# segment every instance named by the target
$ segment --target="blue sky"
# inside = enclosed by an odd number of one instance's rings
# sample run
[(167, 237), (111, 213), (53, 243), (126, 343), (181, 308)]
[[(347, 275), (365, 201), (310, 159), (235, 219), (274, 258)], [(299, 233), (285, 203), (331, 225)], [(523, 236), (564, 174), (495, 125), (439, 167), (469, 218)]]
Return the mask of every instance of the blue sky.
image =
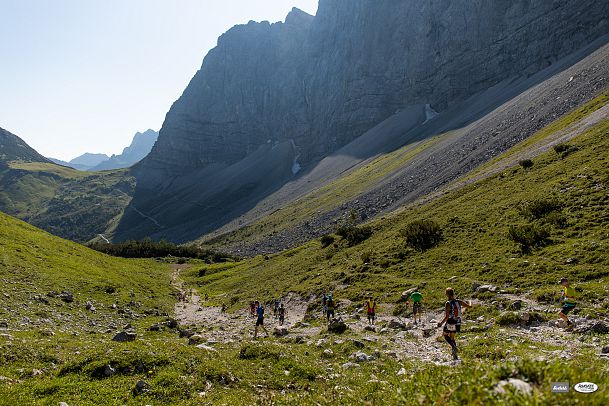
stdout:
[(6, 0), (0, 0), (0, 127), (15, 133), (44, 155), (67, 160), (85, 152), (118, 153), (129, 143), (135, 132), (150, 128), (159, 130), (170, 106), (180, 95), (200, 65), (206, 53), (216, 45), (217, 37), (234, 25), (254, 20), (282, 21), (293, 6), (315, 15), (318, 0)]

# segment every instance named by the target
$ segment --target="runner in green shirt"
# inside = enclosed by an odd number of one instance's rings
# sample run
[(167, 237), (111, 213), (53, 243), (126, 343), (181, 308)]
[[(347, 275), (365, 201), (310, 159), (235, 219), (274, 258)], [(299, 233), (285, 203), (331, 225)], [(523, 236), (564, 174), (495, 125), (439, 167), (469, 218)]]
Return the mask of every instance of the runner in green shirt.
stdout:
[(415, 325), (417, 324), (417, 319), (418, 317), (418, 322), (421, 323), (422, 305), (423, 296), (420, 292), (416, 291), (412, 293), (411, 293), (409, 297), (408, 301), (412, 300), (413, 302), (413, 317)]

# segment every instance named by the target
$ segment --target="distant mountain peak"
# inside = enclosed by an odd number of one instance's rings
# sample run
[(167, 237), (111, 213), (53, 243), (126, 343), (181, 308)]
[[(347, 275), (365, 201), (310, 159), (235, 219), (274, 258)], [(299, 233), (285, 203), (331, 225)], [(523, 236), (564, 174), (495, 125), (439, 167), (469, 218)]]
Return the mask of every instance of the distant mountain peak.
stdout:
[(130, 145), (124, 149), (120, 155), (113, 155), (109, 158), (90, 169), (96, 171), (116, 169), (130, 167), (138, 162), (150, 153), (158, 137), (158, 132), (151, 129), (149, 129), (143, 132), (137, 132), (134, 136)]

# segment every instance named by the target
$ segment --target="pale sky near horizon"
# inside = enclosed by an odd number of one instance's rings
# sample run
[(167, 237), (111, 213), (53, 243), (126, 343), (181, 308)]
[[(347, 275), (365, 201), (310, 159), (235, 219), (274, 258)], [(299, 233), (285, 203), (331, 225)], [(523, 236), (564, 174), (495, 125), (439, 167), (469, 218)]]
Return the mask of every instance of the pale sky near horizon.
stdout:
[(208, 51), (215, 46), (219, 36), (233, 26), (253, 20), (283, 21), (293, 6), (315, 15), (318, 0), (22, 0), (0, 0), (0, 127), (17, 135), (45, 156), (69, 160), (85, 152), (113, 154), (121, 152), (136, 132), (151, 128), (158, 131), (170, 106), (180, 95), (201, 64)]

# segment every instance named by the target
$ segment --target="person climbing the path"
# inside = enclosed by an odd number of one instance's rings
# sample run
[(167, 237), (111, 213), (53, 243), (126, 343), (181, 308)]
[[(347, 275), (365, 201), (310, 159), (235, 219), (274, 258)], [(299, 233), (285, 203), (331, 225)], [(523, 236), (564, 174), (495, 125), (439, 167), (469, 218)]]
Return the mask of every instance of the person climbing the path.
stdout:
[(569, 319), (568, 314), (570, 312), (576, 307), (576, 295), (575, 288), (571, 286), (567, 278), (562, 277), (560, 283), (562, 286), (562, 294), (560, 300), (562, 303), (562, 308), (559, 313), (559, 317), (567, 323), (567, 328), (572, 328), (574, 323)]
[(280, 300), (278, 299), (276, 299), (274, 303), (274, 307), (273, 312), (274, 318), (277, 319), (279, 315)]
[(327, 297), (326, 304), (326, 314), (327, 320), (328, 322), (335, 317), (335, 314), (336, 304), (333, 299), (331, 292)]
[(205, 301), (208, 301), (209, 300), (209, 296), (207, 292), (205, 294)]
[(367, 312), (367, 315), (368, 323), (373, 325), (375, 322), (376, 306), (377, 306), (376, 302), (371, 295), (369, 297), (365, 304)]
[(283, 303), (282, 302), (278, 311), (279, 317), (279, 324), (282, 325), (283, 325), (285, 320), (286, 310)]
[(264, 325), (264, 312), (265, 310), (263, 305), (258, 301), (255, 302), (256, 306), (256, 311), (257, 317), (253, 339), (255, 340), (257, 337), (259, 327), (263, 329), (267, 337), (270, 335)]
[(412, 300), (413, 304), (413, 316), (414, 324), (417, 325), (417, 319), (420, 324), (422, 324), (421, 318), (422, 316), (422, 304), (423, 296), (417, 289), (415, 292), (411, 293), (407, 301), (407, 305), (410, 300)]
[(226, 304), (223, 303), (221, 307), (221, 312), (224, 313), (226, 312), (227, 308)]
[(454, 289), (449, 287), (445, 290), (448, 301), (445, 304), (445, 315), (442, 321), (438, 322), (438, 327), (444, 325), (443, 334), (444, 338), (451, 347), (453, 359), (456, 360), (458, 359), (457, 347), (455, 338), (456, 333), (460, 333), (462, 309), (463, 307), (468, 308), (472, 306), (469, 303), (456, 299)]
[(250, 315), (252, 318), (256, 316), (256, 306), (254, 301), (253, 300), (250, 304)]
[(327, 313), (327, 297), (326, 292), (324, 289), (322, 296), (322, 313), (323, 317), (326, 317)]

